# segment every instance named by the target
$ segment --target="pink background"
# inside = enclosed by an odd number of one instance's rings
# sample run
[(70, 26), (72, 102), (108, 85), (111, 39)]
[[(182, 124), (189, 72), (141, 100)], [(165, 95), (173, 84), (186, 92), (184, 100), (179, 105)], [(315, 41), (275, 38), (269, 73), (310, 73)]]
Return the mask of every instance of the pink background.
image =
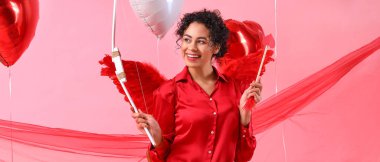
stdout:
[[(15, 121), (45, 126), (108, 134), (134, 134), (138, 133), (131, 118), (128, 105), (108, 78), (100, 76), (100, 66), (98, 62), (111, 48), (112, 0), (87, 1), (83, 0), (56, 1), (40, 0), (40, 17), (35, 37), (30, 46), (16, 64), (11, 67), (12, 79), (12, 97), (9, 96), (8, 83), (8, 68), (0, 67), (0, 119)], [(295, 116), (279, 125), (257, 136), (258, 144), (253, 160), (258, 161), (335, 161), (380, 161), (380, 141), (376, 138), (380, 137), (380, 121), (377, 117), (380, 113), (380, 98), (378, 93), (380, 89), (380, 50), (345, 76), (338, 84)], [(277, 2), (277, 19), (278, 31), (277, 44), (278, 56), (275, 63), (270, 63), (262, 81), (264, 85), (264, 99), (275, 94), (276, 79), (279, 91), (332, 63), (349, 52), (356, 49), (380, 35), (380, 1), (372, 0), (352, 0), (348, 1), (336, 0), (288, 0)], [(159, 56), (156, 52), (156, 38), (134, 14), (127, 0), (120, 0), (118, 5), (117, 34), (116, 44), (123, 54), (123, 59), (137, 60), (152, 63), (169, 78), (173, 77), (184, 65), (175, 45), (174, 26), (159, 43)], [(219, 9), (225, 19), (232, 18), (238, 20), (253, 20), (261, 24), (267, 34), (275, 32), (275, 12), (274, 1), (254, 0), (229, 1), (223, 0), (215, 1), (204, 0), (200, 1), (185, 1), (181, 13), (190, 12), (204, 8)]]

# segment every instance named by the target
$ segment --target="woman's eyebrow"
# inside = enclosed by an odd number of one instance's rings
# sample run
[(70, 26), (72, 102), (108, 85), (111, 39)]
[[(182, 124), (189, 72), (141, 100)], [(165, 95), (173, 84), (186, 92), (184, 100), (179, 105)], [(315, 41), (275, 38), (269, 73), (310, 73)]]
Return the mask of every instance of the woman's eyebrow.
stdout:
[[(196, 39), (203, 39), (207, 40), (207, 37), (199, 37)], [(191, 38), (193, 37), (187, 34), (184, 34), (184, 37), (188, 37)]]
[(197, 38), (198, 40), (201, 39), (207, 40), (207, 37), (199, 37)]

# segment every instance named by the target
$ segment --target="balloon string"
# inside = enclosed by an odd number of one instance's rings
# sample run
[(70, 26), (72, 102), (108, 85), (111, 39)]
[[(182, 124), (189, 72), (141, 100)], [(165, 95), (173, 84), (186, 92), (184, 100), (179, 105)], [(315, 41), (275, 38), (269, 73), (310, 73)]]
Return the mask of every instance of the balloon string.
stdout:
[[(277, 58), (278, 52), (278, 48), (277, 48), (279, 43), (278, 42), (278, 26), (277, 21), (278, 23), (277, 16), (277, 0), (274, 0), (274, 10), (275, 28), (275, 44), (276, 42), (275, 49), (274, 57), (275, 69), (275, 95), (277, 95), (278, 91), (278, 81), (277, 64), (278, 60)], [(282, 141), (284, 152), (284, 158), (285, 162), (287, 162), (287, 150), (285, 138), (285, 127), (283, 122), (282, 127)]]
[(8, 75), (9, 79), (9, 96), (11, 99), (12, 93), (12, 82), (11, 71), (11, 67), (8, 68), (9, 72), (9, 77)]
[(135, 64), (138, 76), (140, 87), (142, 93), (143, 101), (144, 99), (144, 104), (146, 112), (150, 113), (148, 111), (148, 107), (147, 106), (145, 97), (143, 88), (142, 83), (141, 81), (139, 72), (138, 67), (136, 61)]
[(161, 38), (157, 37), (156, 49), (157, 63), (157, 69), (160, 70), (160, 62), (159, 47), (160, 39)]
[(284, 152), (284, 156), (285, 162), (287, 162), (287, 151), (285, 139), (285, 127), (283, 122), (282, 124), (282, 140)]
[(275, 23), (275, 44), (276, 44), (274, 48), (275, 49), (274, 58), (275, 62), (274, 60), (275, 66), (275, 93), (277, 96), (278, 90), (278, 78), (277, 69), (277, 65), (278, 59), (277, 61), (277, 56), (278, 50), (277, 52), (278, 42), (278, 34), (277, 17), (277, 0), (274, 0), (274, 9), (275, 15), (274, 13)]
[[(10, 134), (11, 150), (11, 161), (13, 162), (13, 126), (12, 111), (12, 105), (10, 105), (11, 109), (10, 110), (10, 130), (11, 128), (10, 133), (12, 134)], [(10, 102), (11, 104), (12, 94), (12, 82), (11, 67), (9, 66), (8, 68), (9, 72), (9, 76), (8, 74), (9, 80), (9, 96)]]
[[(139, 112), (134, 102), (133, 101), (133, 100), (125, 85), (124, 84), (124, 80), (123, 82), (120, 78), (119, 80), (119, 84), (120, 83), (123, 89), (125, 94), (127, 97), (129, 101), (129, 102), (133, 108), (135, 113), (138, 113)], [(153, 146), (156, 146), (156, 144), (153, 137), (147, 127), (144, 127), (144, 132), (145, 130), (146, 134), (148, 137)]]

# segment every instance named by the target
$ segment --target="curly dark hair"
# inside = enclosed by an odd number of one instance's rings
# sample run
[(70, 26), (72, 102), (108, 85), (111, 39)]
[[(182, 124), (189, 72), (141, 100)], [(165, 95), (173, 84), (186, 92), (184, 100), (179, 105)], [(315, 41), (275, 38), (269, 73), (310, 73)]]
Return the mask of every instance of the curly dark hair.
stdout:
[(220, 10), (214, 10), (212, 11), (205, 9), (202, 10), (185, 14), (182, 19), (178, 22), (177, 27), (176, 34), (178, 38), (177, 43), (178, 45), (178, 41), (183, 37), (185, 31), (189, 26), (191, 23), (196, 22), (204, 24), (207, 29), (209, 30), (211, 42), (215, 45), (219, 45), (220, 47), (219, 52), (215, 54), (215, 57), (219, 58), (224, 56), (227, 50), (227, 40), (229, 35), (229, 31), (224, 22), (220, 14)]

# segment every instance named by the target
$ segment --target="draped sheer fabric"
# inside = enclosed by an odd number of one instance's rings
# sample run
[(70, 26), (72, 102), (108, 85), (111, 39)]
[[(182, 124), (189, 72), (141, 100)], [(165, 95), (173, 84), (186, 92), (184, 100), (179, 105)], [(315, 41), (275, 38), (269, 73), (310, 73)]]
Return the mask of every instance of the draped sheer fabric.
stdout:
[[(72, 158), (80, 160), (82, 158), (90, 160), (91, 159), (106, 159), (111, 160), (124, 159), (137, 160), (145, 158), (145, 154), (149, 141), (144, 135), (117, 135), (97, 134), (57, 128), (50, 128), (36, 125), (0, 120), (0, 143), (4, 150), (8, 144), (8, 147), (13, 147), (14, 153), (18, 157), (30, 157), (29, 161), (33, 161), (33, 159), (37, 161), (60, 161), (59, 159), (63, 159), (62, 161), (66, 161)], [(0, 156), (0, 161), (9, 161), (9, 159), (1, 159), (5, 157)], [(51, 160), (50, 157), (54, 157)]]
[(252, 120), (255, 134), (262, 132), (274, 125), (292, 116), (325, 92), (333, 86), (354, 67), (380, 48), (380, 38), (377, 38), (372, 42), (346, 55), (330, 65), (304, 79), (281, 91), (278, 94), (271, 97), (262, 102), (253, 113)]
[[(146, 150), (149, 143), (147, 138), (142, 135), (118, 135), (96, 134), (57, 128), (51, 128), (24, 123), (13, 122), (4, 120), (0, 120), (0, 162), (17, 161), (53, 161), (57, 162), (72, 161), (136, 161), (145, 161)], [(377, 39), (355, 51), (348, 54), (334, 63), (287, 88), (275, 95), (260, 103), (254, 112), (252, 123), (256, 134), (260, 133), (293, 116), (328, 90), (332, 87), (354, 67), (380, 48), (380, 38)], [(336, 101), (340, 103), (345, 101)], [(360, 109), (365, 109), (365, 106)]]

